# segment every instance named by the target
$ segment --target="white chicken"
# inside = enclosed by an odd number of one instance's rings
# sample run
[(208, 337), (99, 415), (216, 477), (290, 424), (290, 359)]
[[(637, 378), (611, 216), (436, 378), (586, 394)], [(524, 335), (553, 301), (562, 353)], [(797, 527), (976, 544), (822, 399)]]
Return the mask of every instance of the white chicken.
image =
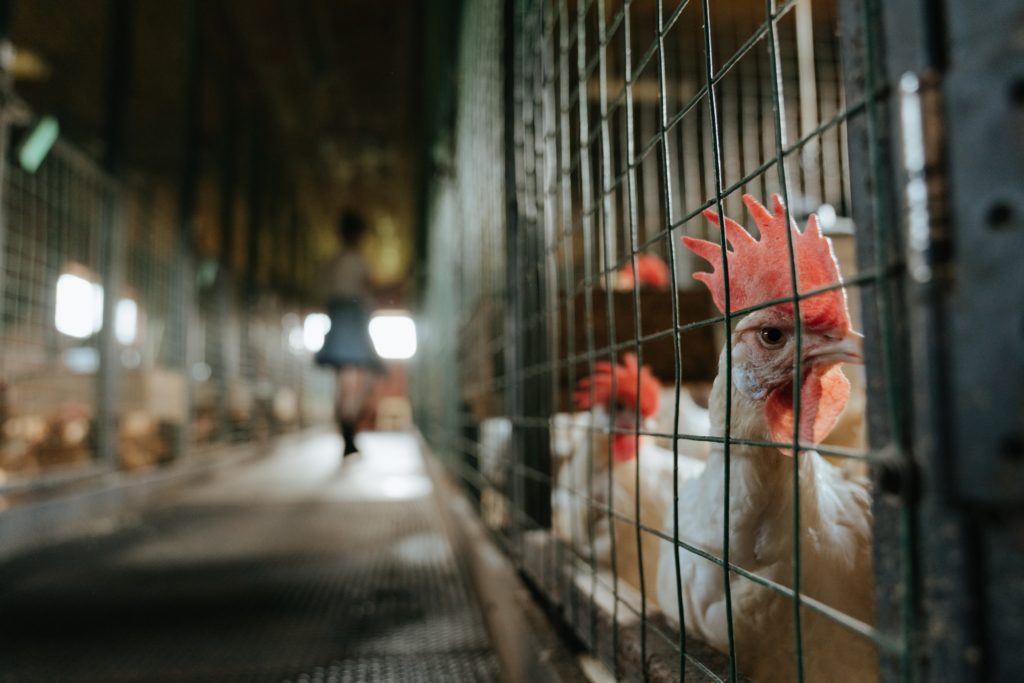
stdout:
[[(674, 387), (667, 387), (661, 391), (661, 409), (655, 419), (655, 430), (664, 436), (656, 438), (656, 443), (663, 448), (671, 448), (671, 435), (675, 433), (683, 437), (684, 448), (688, 455), (703, 460), (707, 460), (710, 444), (705, 441), (697, 441), (684, 438), (690, 436), (707, 437), (710, 432), (710, 417), (708, 409), (701, 406), (695, 401), (691, 392), (685, 385), (679, 388), (679, 411), (678, 420), (675, 416), (675, 403), (676, 391)], [(673, 420), (676, 420), (676, 429), (673, 433)]]
[[(647, 367), (639, 368), (635, 354), (623, 354), (621, 366), (597, 362), (594, 375), (581, 380), (576, 395), (577, 406), (582, 409), (594, 408), (592, 413), (582, 413), (559, 432), (559, 436), (576, 449), (559, 472), (553, 496), (554, 529), (558, 536), (571, 543), (582, 556), (589, 557), (592, 549), (594, 557), (601, 566), (612, 567), (612, 528), (614, 532), (614, 567), (620, 579), (640, 590), (640, 558), (637, 547), (637, 494), (640, 502), (639, 522), (649, 528), (659, 528), (672, 496), (673, 452), (657, 446), (649, 436), (638, 436), (637, 411), (648, 429), (658, 409), (660, 386)], [(653, 599), (658, 557), (658, 538), (652, 533), (641, 531), (645, 587)], [(681, 479), (697, 476), (703, 469), (704, 462), (680, 454), (678, 467)], [(610, 523), (606, 506), (610, 503), (615, 516), (614, 524)], [(635, 487), (639, 467), (640, 490)]]
[[(731, 402), (730, 440), (776, 443), (778, 448), (731, 442), (727, 495), (724, 444), (714, 444), (704, 473), (681, 486), (678, 505), (678, 530), (671, 512), (665, 516), (665, 533), (721, 559), (725, 526), (729, 527), (729, 563), (789, 589), (794, 584), (794, 466), (791, 446), (794, 435), (794, 387), (796, 340), (793, 303), (787, 302), (756, 310), (742, 318), (731, 337), (731, 396), (727, 396), (727, 354), (724, 348), (710, 401), (712, 435), (724, 438), (727, 401)], [(846, 404), (850, 389), (839, 363), (860, 361), (860, 336), (851, 330), (844, 289), (834, 288), (800, 300), (802, 379), (799, 389), (799, 519), (800, 593), (865, 623), (873, 622), (870, 492), (864, 479), (850, 478), (811, 449), (829, 433)], [(798, 667), (793, 597), (730, 571), (731, 614), (738, 671), (758, 681), (793, 681)], [(758, 241), (732, 220), (726, 219), (730, 311), (793, 296), (785, 209), (779, 196), (774, 197), (774, 215), (749, 195), (743, 198), (761, 233)], [(724, 568), (686, 549), (663, 541), (657, 581), (658, 600), (664, 612), (692, 634), (724, 652), (729, 649)], [(804, 679), (810, 681), (870, 682), (878, 677), (874, 644), (805, 604), (800, 610)], [(800, 294), (842, 283), (831, 246), (812, 215), (804, 232), (791, 227)], [(722, 246), (685, 237), (685, 245), (714, 266), (714, 272), (694, 275), (708, 286), (719, 309), (725, 311), (725, 285), (722, 270)], [(717, 226), (717, 214), (708, 210), (705, 216)]]

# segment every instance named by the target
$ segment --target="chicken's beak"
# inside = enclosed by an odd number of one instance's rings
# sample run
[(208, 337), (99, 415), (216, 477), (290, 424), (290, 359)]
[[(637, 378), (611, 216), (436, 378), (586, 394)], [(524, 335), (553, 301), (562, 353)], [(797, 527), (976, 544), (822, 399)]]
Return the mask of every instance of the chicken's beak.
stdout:
[(821, 342), (811, 346), (808, 350), (805, 357), (807, 361), (820, 365), (829, 365), (842, 362), (858, 364), (863, 364), (863, 335), (850, 329), (843, 337), (824, 335)]

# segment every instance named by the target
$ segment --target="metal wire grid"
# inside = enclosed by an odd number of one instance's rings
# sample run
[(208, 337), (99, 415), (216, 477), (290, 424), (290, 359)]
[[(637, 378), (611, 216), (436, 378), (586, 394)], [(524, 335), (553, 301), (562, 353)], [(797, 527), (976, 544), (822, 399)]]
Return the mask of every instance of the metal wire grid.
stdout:
[[(78, 419), (90, 420), (95, 399), (98, 352), (96, 338), (74, 339), (60, 334), (55, 327), (57, 280), (62, 273), (70, 272), (96, 283), (100, 272), (100, 233), (115, 189), (109, 180), (70, 146), (59, 143), (34, 174), (11, 165), (5, 177), (6, 242), (3, 263), (2, 339), (0, 360), (4, 383), (5, 452), (3, 470), (31, 474), (39, 469), (88, 464), (96, 455), (89, 438), (76, 438), (73, 445), (64, 442), (51, 432), (63, 421), (62, 409), (72, 410)], [(68, 361), (80, 371), (53, 372)], [(46, 442), (49, 447), (33, 448)]]
[[(7, 161), (4, 192), (6, 239), (4, 243), (0, 367), (3, 378), (0, 471), (10, 487), (70, 466), (144, 468), (170, 460), (176, 451), (175, 430), (185, 429), (192, 445), (249, 439), (256, 435), (329, 419), (333, 378), (313, 367), (310, 355), (289, 336), (301, 322), (302, 306), (282, 301), (261, 285), (256, 292), (229, 290), (225, 320), (213, 304), (223, 282), (203, 283), (204, 272), (180, 261), (173, 194), (158, 184), (143, 182), (124, 187), (109, 179), (92, 160), (61, 140), (34, 173)], [(116, 272), (114, 301), (134, 304), (132, 329), (116, 333), (119, 322), (71, 335), (58, 329), (58, 279), (70, 274), (97, 287), (106, 285), (110, 271)], [(99, 381), (104, 341), (115, 336), (111, 387), (102, 392)], [(101, 454), (102, 416), (113, 416), (107, 460)], [(228, 428), (219, 430), (208, 407), (229, 406)], [(191, 296), (180, 292), (182, 267), (197, 275)], [(103, 253), (103, 242), (111, 233), (121, 236), (110, 255)]]
[[(503, 414), (505, 324), (506, 256), (504, 208), (504, 173), (499, 161), (505, 157), (501, 116), (501, 3), (487, 2), (466, 5), (462, 23), (462, 33), (480, 38), (462, 43), (456, 77), (460, 90), (466, 94), (456, 102), (457, 127), (451, 159), (441, 159), (444, 169), (431, 189), (431, 226), (426, 271), (429, 277), (425, 299), (425, 314), (422, 327), (423, 351), (418, 357), (414, 388), (417, 408), (425, 436), (445, 454), (456, 454), (458, 459), (450, 462), (478, 496), (489, 485), (503, 491), (505, 472), (490, 472), (486, 482), (478, 471), (476, 439), (464, 430), (489, 415)], [(460, 225), (458, 231), (439, 227)], [(452, 400), (438, 400), (441, 395)]]
[[(801, 622), (808, 608), (848, 628), (850, 637), (869, 637), (881, 649), (883, 676), (909, 678), (913, 605), (911, 505), (875, 510), (880, 526), (902, 517), (900, 547), (888, 531), (876, 535), (878, 553), (897, 558), (876, 576), (880, 595), (901, 594), (897, 618), (879, 616), (878, 627), (859, 622), (800, 593), (799, 506), (794, 515), (794, 569), (791, 585), (770, 581), (730, 562), (726, 516), (721, 558), (681, 543), (675, 533), (640, 523), (640, 493), (632, 510), (622, 511), (596, 497), (591, 476), (586, 491), (565, 491), (609, 522), (633, 525), (641, 570), (638, 601), (623, 597), (612, 544), (611, 577), (597, 568), (590, 539), (573, 538), (552, 553), (531, 555), (530, 535), (550, 527), (549, 489), (558, 490), (548, 449), (551, 414), (567, 405), (565, 391), (602, 361), (632, 350), (641, 359), (658, 341), (670, 341), (675, 357), (675, 416), (677, 424), (682, 380), (679, 359), (693, 333), (711, 326), (728, 343), (731, 320), (779, 301), (682, 324), (678, 298), (695, 265), (676, 244), (679, 235), (703, 232), (696, 219), (704, 209), (738, 217), (741, 190), (763, 197), (779, 191), (794, 219), (825, 203), (850, 216), (872, 198), (852, 196), (847, 130), (855, 128), (872, 155), (870, 167), (853, 169), (863, 179), (885, 180), (874, 150), (879, 149), (876, 20), (870, 3), (840, 3), (858, 34), (866, 36), (841, 72), (835, 8), (826, 3), (751, 2), (729, 9), (686, 0), (678, 3), (514, 2), (507, 78), (512, 78), (515, 186), (517, 214), (507, 226), (508, 251), (501, 255), (500, 239), (483, 249), (478, 235), (488, 216), (462, 198), (479, 196), (497, 187), (479, 181), (482, 169), (497, 167), (500, 158), (474, 118), (474, 108), (499, 121), (501, 104), (496, 85), (487, 81), (500, 57), (494, 41), (497, 6), (468, 9), (464, 19), (453, 176), (434, 186), (426, 349), (419, 403), (423, 429), (481, 500), (484, 516), (525, 570), (562, 609), (587, 644), (600, 651), (596, 600), (601, 589), (612, 592), (609, 664), (620, 673), (620, 622), (636, 623), (640, 663), (664, 643), (675, 649), (681, 670), (717, 679), (737, 677), (729, 604), (729, 663), (725, 668), (694, 656), (701, 649), (650, 616), (643, 571), (644, 537), (668, 540), (721, 566), (727, 601), (731, 576), (738, 575), (792, 599), (796, 677), (803, 678)], [(877, 215), (858, 236), (873, 241), (874, 267), (853, 276), (843, 264), (855, 316), (861, 287), (879, 338), (868, 340), (889, 359), (875, 385), (888, 393), (887, 435), (900, 434), (888, 285), (897, 255), (888, 251)], [(670, 264), (672, 321), (669, 328), (648, 330), (638, 284), (627, 307), (612, 294), (615, 272), (644, 253), (660, 253)], [(494, 262), (496, 249), (507, 265), (509, 288), (478, 294), (464, 263)], [(725, 450), (727, 492), (730, 445), (784, 445), (682, 433), (607, 431), (669, 439), (678, 457), (679, 442), (719, 442)], [(557, 578), (565, 562), (590, 574), (589, 606), (573, 604), (582, 598)], [(867, 461), (896, 447), (889, 441), (872, 449), (821, 446), (820, 452), (852, 461)], [(598, 307), (606, 309), (607, 345), (596, 343), (593, 326)], [(845, 100), (843, 78), (868, 81), (853, 102)], [(632, 334), (617, 340), (615, 315), (633, 317)], [(454, 377), (461, 404), (436, 400), (452, 388)], [(495, 372), (494, 357), (504, 357), (508, 374)], [(579, 325), (586, 327), (583, 349), (576, 343)]]

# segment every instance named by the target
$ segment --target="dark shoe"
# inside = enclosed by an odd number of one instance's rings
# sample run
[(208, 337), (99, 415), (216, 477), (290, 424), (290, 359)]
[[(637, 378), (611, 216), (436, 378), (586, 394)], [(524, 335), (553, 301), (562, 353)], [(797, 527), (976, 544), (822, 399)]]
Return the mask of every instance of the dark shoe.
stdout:
[(355, 445), (355, 429), (354, 424), (347, 422), (341, 424), (341, 429), (344, 445), (343, 456), (347, 456), (351, 454), (359, 452)]

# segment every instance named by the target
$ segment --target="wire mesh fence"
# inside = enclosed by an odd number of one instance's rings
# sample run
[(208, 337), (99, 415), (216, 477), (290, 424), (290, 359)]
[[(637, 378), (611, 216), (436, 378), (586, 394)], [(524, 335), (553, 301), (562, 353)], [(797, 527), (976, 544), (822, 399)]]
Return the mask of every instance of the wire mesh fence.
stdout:
[[(274, 293), (266, 282), (244, 287), (215, 261), (181, 251), (174, 193), (163, 183), (144, 177), (120, 183), (110, 179), (91, 158), (60, 140), (37, 168), (24, 168), (13, 155), (4, 159), (3, 216), (5, 235), (0, 272), (3, 286), (0, 298), (0, 478), (5, 496), (40, 482), (111, 470), (143, 471), (218, 444), (258, 439), (308, 424), (328, 422), (332, 409), (333, 377), (315, 368), (301, 332), (304, 315), (315, 312), (295, 298)], [(15, 131), (34, 121), (24, 104), (16, 101)]]
[(621, 679), (680, 676), (718, 680), (886, 680), (912, 677), (915, 600), (913, 500), (872, 489), (868, 479), (907, 457), (895, 288), (901, 256), (882, 226), (888, 171), (880, 160), (887, 113), (878, 60), (879, 23), (872, 3), (799, 0), (776, 2), (522, 0), (468, 4), (461, 19), (454, 129), (431, 188), (424, 341), (418, 376), (418, 420), (427, 438), (464, 482), (496, 538), (586, 646)]
[(95, 398), (99, 351), (95, 336), (97, 320), (88, 313), (99, 304), (100, 230), (115, 190), (111, 181), (68, 145), (58, 145), (36, 174), (12, 166), (7, 173), (4, 196), (7, 219), (7, 233), (3, 263), (3, 349), (5, 440), (4, 471), (36, 472), (40, 470), (93, 463), (96, 459), (89, 432)]

